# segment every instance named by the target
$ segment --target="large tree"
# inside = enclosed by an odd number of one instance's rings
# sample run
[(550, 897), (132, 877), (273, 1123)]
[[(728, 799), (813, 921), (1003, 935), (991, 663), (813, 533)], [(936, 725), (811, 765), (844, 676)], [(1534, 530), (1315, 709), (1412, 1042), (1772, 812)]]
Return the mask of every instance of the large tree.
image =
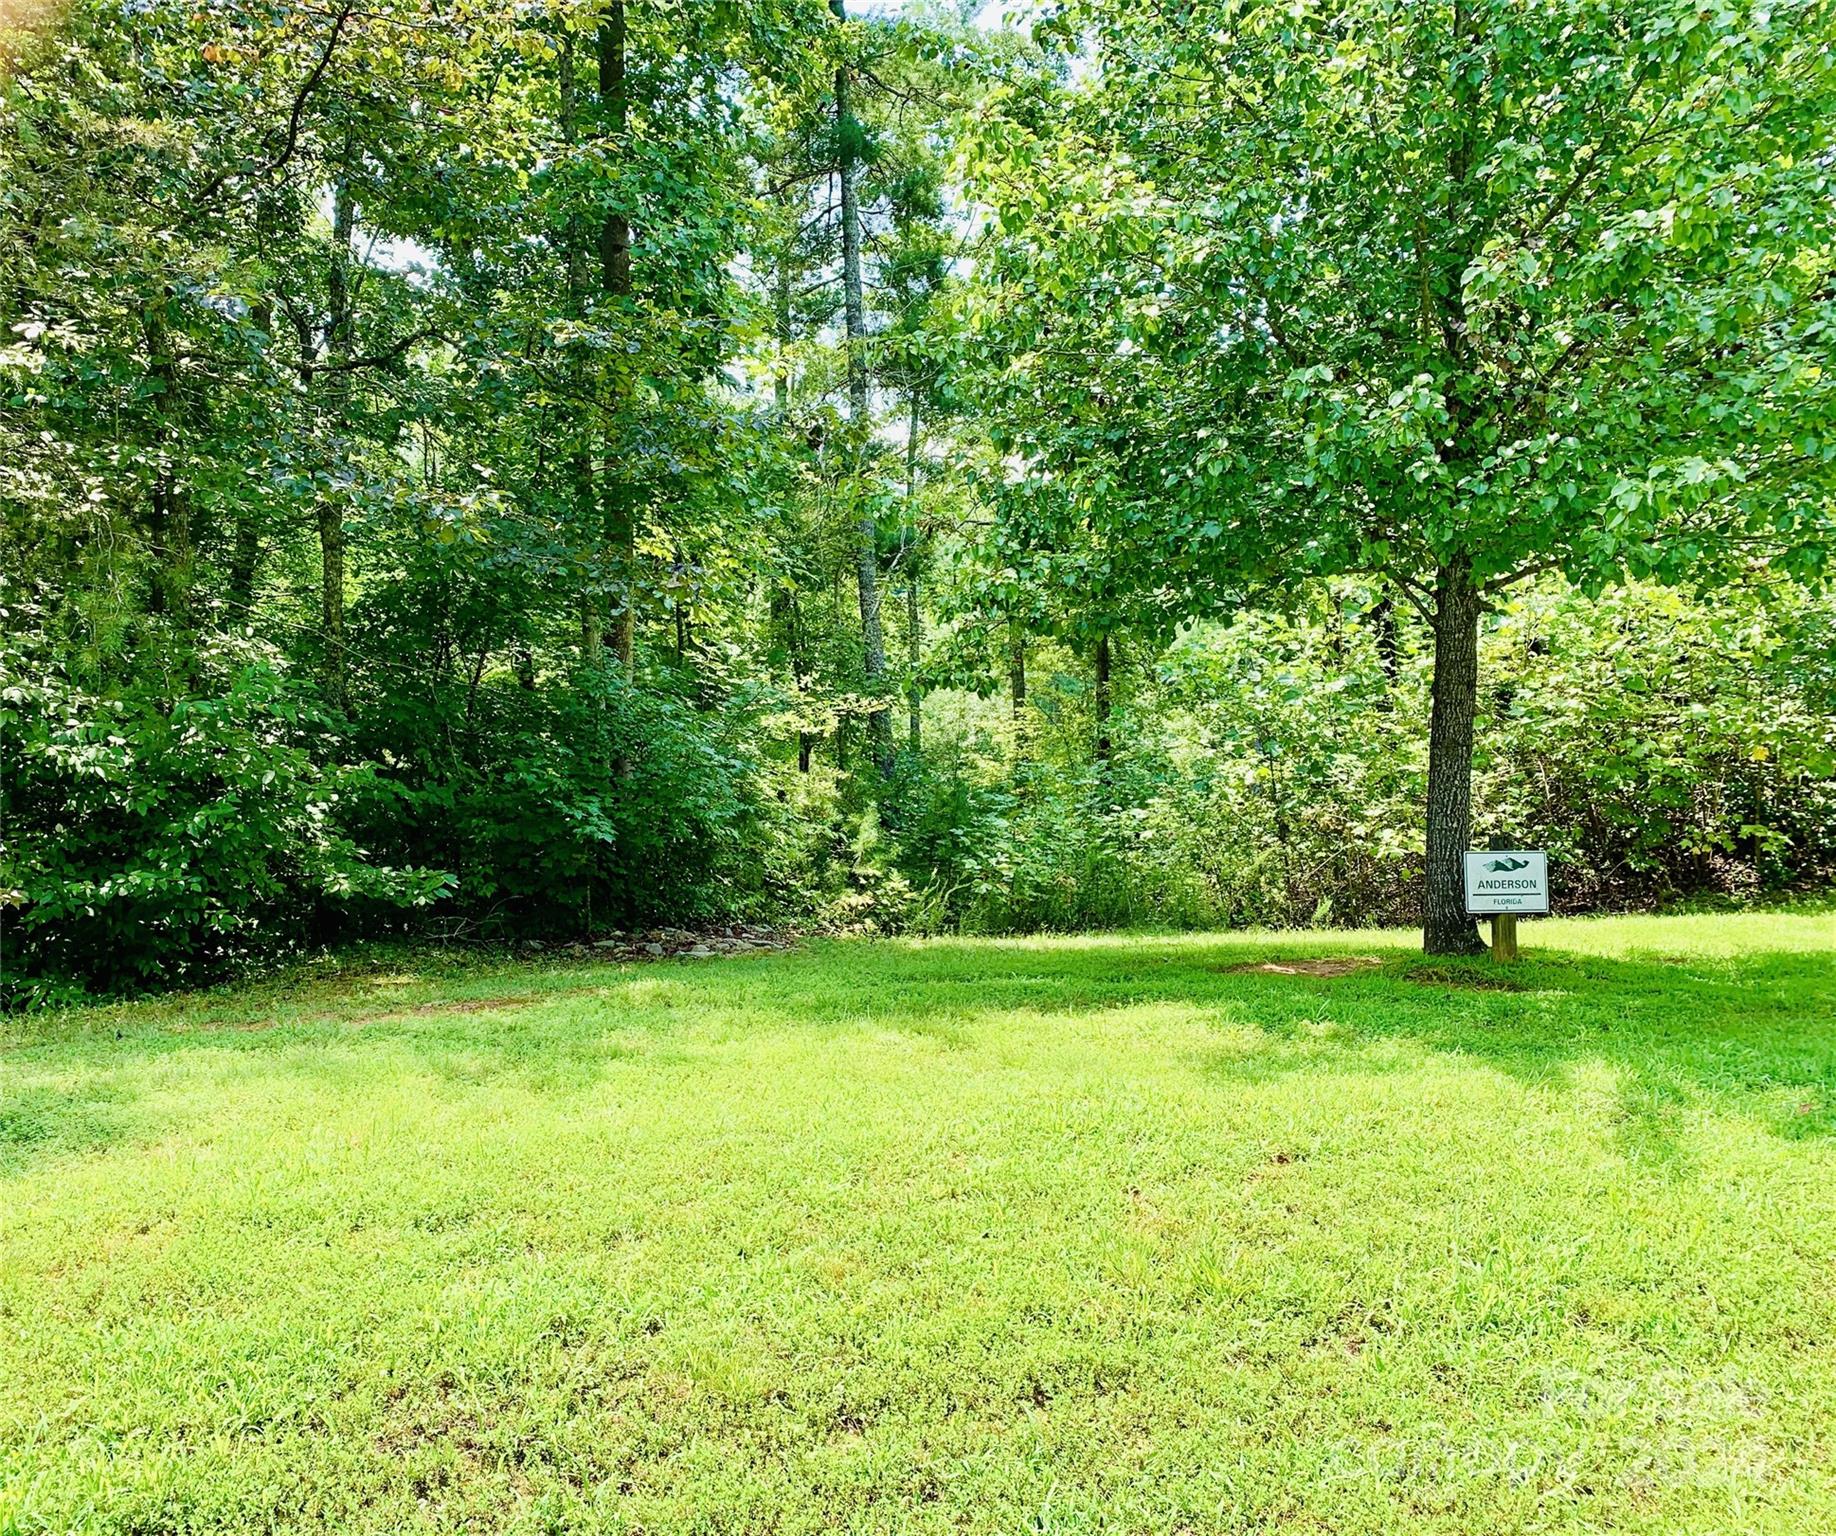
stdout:
[[(1006, 391), (1030, 394), (1033, 452), (1074, 475), (1094, 469), (1138, 516), (1144, 567), (1175, 552), (1201, 607), (1225, 584), (1348, 571), (1379, 573), (1423, 613), (1435, 638), (1425, 854), (1425, 947), (1435, 953), (1478, 947), (1462, 901), (1460, 859), (1469, 842), (1478, 629), (1489, 600), (1512, 584), (1555, 569), (1592, 588), (1621, 576), (1735, 573), (1769, 562), (1806, 576), (1824, 568), (1836, 471), (1836, 378), (1828, 373), (1836, 212), (1829, 163), (1836, 99), (1831, 7), (1821, 1), (1708, 7), (1672, 0), (1525, 6), (1510, 0), (1364, 0), (1282, 7), (1207, 0), (1172, 9), (1078, 0), (1053, 23), (1082, 61), (1077, 84), (1050, 101), (1022, 92), (985, 132), (979, 184), (1002, 218), (1006, 263), (992, 265)], [(1043, 426), (1040, 401), (1066, 403), (1065, 418)]]

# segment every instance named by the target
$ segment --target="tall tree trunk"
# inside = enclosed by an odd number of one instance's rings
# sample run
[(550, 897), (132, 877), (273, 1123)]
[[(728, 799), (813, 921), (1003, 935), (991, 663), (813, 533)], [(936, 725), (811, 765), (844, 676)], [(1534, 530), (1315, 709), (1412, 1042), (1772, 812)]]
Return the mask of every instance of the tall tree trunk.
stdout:
[(1387, 594), (1370, 610), (1374, 631), (1376, 648), (1380, 664), (1388, 682), (1393, 686), (1397, 680), (1399, 668), (1399, 644), (1395, 604), (1393, 596)]
[[(1371, 611), (1371, 626), (1377, 638), (1377, 664), (1383, 668), (1384, 681), (1394, 689), (1399, 669), (1399, 648), (1395, 631), (1395, 597), (1384, 593), (1383, 599)], [(1377, 701), (1377, 708), (1388, 710), (1395, 707), (1395, 700), (1387, 694)]]
[[(862, 230), (857, 187), (859, 127), (850, 107), (851, 78), (845, 63), (836, 70), (835, 95), (842, 232), (844, 301), (854, 488), (860, 511), (858, 526), (857, 577), (863, 648), (863, 670), (867, 693), (877, 698), (883, 694), (886, 664), (878, 573), (878, 528), (871, 500), (862, 493), (863, 472), (870, 447), (871, 430), (862, 270)], [(890, 712), (883, 703), (868, 715), (869, 751), (883, 779), (892, 772), (892, 741)], [(846, 21), (845, 0), (831, 0), (831, 10), (838, 20)]]
[(907, 445), (906, 501), (908, 532), (905, 554), (907, 562), (906, 598), (909, 659), (908, 699), (909, 747), (914, 757), (920, 752), (923, 693), (920, 677), (922, 641), (919, 589), (921, 554), (917, 503), (920, 427), (920, 409), (918, 393), (914, 387), (911, 395)]
[[(810, 677), (800, 601), (794, 586), (789, 595), (790, 639), (790, 656), (796, 688), (800, 698), (808, 692)], [(807, 774), (811, 769), (816, 733), (800, 726), (798, 737), (798, 771)]]
[[(251, 621), (256, 579), (262, 553), (259, 521), (254, 506), (239, 499), (234, 516), (234, 534), (227, 578), (227, 595), (230, 621), (238, 626)], [(254, 305), (251, 316), (253, 323), (266, 339), (263, 352), (264, 360), (271, 357), (273, 349), (273, 306), (265, 298)]]
[[(774, 298), (774, 331), (780, 350), (774, 385), (774, 404), (780, 415), (788, 411), (792, 394), (789, 351), (793, 338), (792, 290), (795, 237), (794, 226), (785, 241), (777, 268)], [(795, 585), (790, 585), (773, 604), (782, 603), (788, 654), (794, 686), (800, 697), (807, 692), (808, 678), (800, 609)], [(798, 731), (798, 772), (810, 773), (816, 734), (801, 726)]]
[(790, 398), (790, 368), (788, 351), (793, 338), (792, 314), (793, 254), (795, 230), (787, 238), (778, 266), (774, 299), (774, 323), (775, 337), (780, 350), (774, 384), (774, 403), (780, 415), (788, 409)]
[[(322, 422), (327, 438), (325, 459), (328, 468), (335, 463), (346, 428), (352, 383), (349, 366), (355, 352), (356, 324), (351, 258), (355, 213), (354, 195), (347, 174), (336, 183), (328, 269), (326, 351), (328, 367), (321, 382)], [(340, 709), (347, 703), (345, 628), (346, 545), (342, 502), (322, 490), (315, 503), (321, 560), (321, 641), (323, 648), (323, 680), (328, 698)]]
[(1112, 746), (1109, 730), (1112, 701), (1111, 676), (1111, 648), (1109, 635), (1105, 632), (1097, 637), (1094, 656), (1094, 703), (1097, 729), (1095, 752), (1097, 762), (1106, 769), (1112, 754)]
[[(632, 490), (617, 473), (616, 452), (607, 444), (605, 482), (610, 539), (618, 573), (620, 605), (614, 621), (613, 649), (628, 679), (633, 675), (636, 580), (635, 523)], [(625, 0), (605, 0), (597, 37), (598, 91), (604, 124), (618, 154), (626, 154), (629, 120), (626, 68), (627, 37)], [(602, 290), (615, 299), (628, 299), (632, 292), (630, 224), (623, 210), (612, 210), (604, 217), (599, 234)], [(617, 406), (629, 404), (621, 386)], [(622, 410), (612, 412), (615, 427), (621, 423)]]
[(346, 703), (346, 680), (344, 650), (345, 543), (341, 508), (329, 496), (320, 495), (316, 510), (321, 562), (321, 642), (323, 647), (322, 674), (327, 696), (339, 708)]
[[(791, 580), (774, 591), (770, 601), (771, 624), (774, 640), (782, 636), (794, 690), (801, 704), (808, 690), (809, 679), (800, 608), (793, 575)], [(803, 773), (809, 773), (815, 737), (808, 729), (800, 725), (798, 731), (798, 770)]]
[(1462, 558), (1441, 567), (1437, 574), (1433, 628), (1434, 652), (1426, 822), (1426, 889), (1423, 950), (1430, 954), (1475, 954), (1484, 950), (1473, 920), (1464, 910), (1463, 858), (1470, 841), (1472, 771), (1478, 671), (1478, 625), (1480, 599), (1469, 562)]
[(674, 551), (674, 561), (671, 576), (675, 589), (671, 603), (674, 621), (674, 662), (679, 669), (684, 664), (688, 643), (688, 631), (689, 619), (687, 599), (688, 565), (679, 544)]
[[(604, 600), (600, 585), (602, 537), (589, 441), (590, 425), (577, 421), (568, 455), (568, 472), (572, 488), (575, 514), (587, 548), (587, 563), (579, 599), (581, 659), (590, 668), (597, 669), (604, 661)], [(580, 144), (580, 107), (573, 33), (564, 26), (560, 33), (557, 55), (559, 125), (563, 142), (571, 151)], [(560, 234), (564, 251), (567, 312), (572, 319), (586, 316), (588, 284), (588, 241), (580, 219), (570, 213)], [(582, 400), (589, 393), (587, 378), (576, 359), (568, 364)]]
[(143, 327), (148, 350), (148, 371), (155, 389), (157, 418), (153, 433), (158, 468), (151, 491), (148, 522), (156, 565), (149, 598), (149, 611), (165, 615), (179, 631), (188, 633), (193, 625), (192, 596), (195, 571), (195, 554), (189, 486), (175, 464), (183, 452), (183, 433), (186, 408), (166, 313), (167, 294), (163, 291), (143, 308)]
[(1027, 683), (1026, 663), (1027, 649), (1025, 630), (1018, 619), (1009, 617), (1008, 626), (1008, 661), (1012, 727), (1012, 751), (1014, 767), (1018, 768), (1027, 755), (1027, 724), (1026, 717)]
[(227, 580), (227, 593), (232, 621), (238, 625), (247, 623), (252, 616), (256, 578), (261, 558), (260, 530), (253, 508), (240, 504), (236, 512), (235, 529)]
[(908, 742), (911, 753), (916, 756), (921, 750), (923, 691), (920, 678), (922, 636), (919, 594), (919, 576), (915, 566), (908, 574), (905, 593), (909, 644), (908, 721)]

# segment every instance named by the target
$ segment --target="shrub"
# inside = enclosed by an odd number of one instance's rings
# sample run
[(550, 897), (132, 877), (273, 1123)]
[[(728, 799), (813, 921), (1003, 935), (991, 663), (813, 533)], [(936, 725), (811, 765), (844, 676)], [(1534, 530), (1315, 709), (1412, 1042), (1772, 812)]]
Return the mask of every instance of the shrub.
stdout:
[[(1382, 631), (1344, 593), (1320, 588), (1311, 607), (1194, 627), (1129, 684), (1132, 696), (1111, 725), (1118, 754), (1103, 773), (1087, 760), (1093, 727), (1076, 678), (1038, 689), (1025, 761), (1015, 770), (1011, 740), (968, 719), (911, 781), (900, 833), (902, 866), (914, 889), (939, 893), (945, 920), (973, 930), (1069, 929), (1155, 923), (1185, 927), (1419, 921), (1428, 706), (1426, 631), (1408, 619)], [(1674, 590), (1635, 586), (1594, 600), (1556, 583), (1520, 594), (1486, 620), (1473, 795), (1473, 836), (1547, 847), (1555, 861), (1558, 905), (1580, 911), (1714, 892), (1738, 898), (1816, 886), (1836, 877), (1836, 616), (1804, 594), (1725, 593), (1713, 609)]]
[(0, 813), (0, 921), (4, 921), (4, 991), (12, 1002), (45, 998), (70, 981), (109, 990), (208, 978), (238, 958), (297, 946), (345, 903), (426, 904), (443, 892), (447, 877), (433, 870), (375, 864), (339, 824), (340, 803), (374, 780), (369, 764), (324, 767), (308, 748), (330, 723), (306, 701), (275, 654), (250, 641), (221, 641), (202, 654), (193, 690), (167, 701), (151, 689), (131, 688), (111, 697), (79, 687), (28, 639), (0, 646), (0, 759), (7, 764)]
[(793, 816), (767, 791), (764, 764), (746, 747), (748, 712), (743, 705), (706, 713), (667, 692), (630, 686), (617, 668), (582, 669), (526, 687), (507, 675), (485, 679), (475, 691), (360, 720), (363, 751), (388, 766), (349, 813), (368, 839), (400, 863), (438, 863), (455, 877), (453, 911), (479, 932), (588, 932), (598, 928), (727, 920), (777, 905), (796, 871), (775, 868), (772, 856)]

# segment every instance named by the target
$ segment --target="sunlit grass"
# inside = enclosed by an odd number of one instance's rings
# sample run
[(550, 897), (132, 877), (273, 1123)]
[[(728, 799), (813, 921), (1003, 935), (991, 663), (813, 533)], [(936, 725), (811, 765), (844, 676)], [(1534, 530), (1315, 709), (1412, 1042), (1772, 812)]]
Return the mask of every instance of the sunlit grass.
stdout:
[[(1827, 913), (1536, 923), (1504, 988), (1488, 964), (1423, 967), (1406, 934), (825, 944), (797, 954), (631, 968), (418, 965), (5, 1024), (0, 1063), (0, 1531), (1746, 1531), (1807, 1532), (1836, 1525), (1836, 918)], [(1246, 970), (1268, 959), (1370, 955), (1379, 965), (1332, 979)]]

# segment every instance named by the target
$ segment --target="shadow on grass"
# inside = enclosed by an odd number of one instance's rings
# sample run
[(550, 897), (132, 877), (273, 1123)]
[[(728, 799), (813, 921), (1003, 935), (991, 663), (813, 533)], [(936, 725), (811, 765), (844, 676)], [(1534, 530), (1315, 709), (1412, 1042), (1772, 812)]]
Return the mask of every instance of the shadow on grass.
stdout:
[(128, 1135), (132, 1122), (130, 1098), (111, 1083), (95, 1082), (74, 1087), (30, 1082), (0, 1093), (0, 1176), (16, 1172), (42, 1157), (94, 1151), (108, 1146)]
[[(1204, 1074), (1250, 1083), (1310, 1072), (1379, 1073), (1410, 1069), (1425, 1052), (1469, 1058), (1546, 1092), (1575, 1092), (1578, 1070), (1602, 1063), (1614, 1073), (1623, 1145), (1641, 1158), (1681, 1164), (1676, 1131), (1691, 1105), (1750, 1117), (1783, 1138), (1825, 1137), (1836, 1131), (1836, 955), (1790, 951), (1614, 959), (1547, 948), (1502, 974), (1487, 961), (1426, 963), (1397, 936), (1291, 936), (1031, 942), (822, 943), (791, 955), (622, 967), (512, 968), (445, 976), (433, 971), (377, 984), (219, 995), (109, 1011), (35, 1032), (28, 1023), (10, 1030), (0, 1069), (0, 1172), (160, 1130), (138, 1102), (151, 1058), (210, 1052), (214, 1068), (289, 1072), (360, 1081), (372, 1050), (461, 1089), (509, 1081), (538, 1094), (580, 1092), (616, 1069), (688, 1072), (723, 1040), (784, 1030), (830, 1035), (841, 1066), (854, 1030), (892, 1028), (946, 1047), (956, 1071), (975, 1071), (981, 1019), (1010, 1012), (1050, 1019), (1168, 1003), (1216, 1020), (1221, 1042), (1196, 1062)], [(1357, 955), (1379, 962), (1328, 976), (1264, 972), (1260, 962)]]
[(1214, 1072), (1270, 1077), (1289, 1071), (1388, 1072), (1408, 1065), (1411, 1058), (1372, 1046), (1403, 1041), (1420, 1051), (1469, 1058), (1539, 1090), (1573, 1091), (1578, 1069), (1601, 1064), (1614, 1074), (1621, 1145), (1644, 1161), (1681, 1162), (1676, 1131), (1692, 1105), (1745, 1116), (1788, 1139), (1836, 1134), (1836, 959), (1788, 951), (1728, 958), (1618, 959), (1551, 953), (1502, 972), (1487, 961), (1424, 963), (1416, 957), (1391, 957), (1380, 970), (1316, 983), (1273, 976), (1233, 977), (1235, 998), (1250, 1009), (1276, 1048), (1251, 1063), (1241, 1054), (1220, 1053), (1208, 1064)]
[[(1108, 953), (1079, 949), (925, 946), (923, 965), (947, 972), (927, 985), (920, 967), (893, 967), (861, 1007), (872, 1017), (924, 1012), (930, 991), (946, 987), (959, 1008), (964, 987), (973, 986), (981, 1006), (1061, 1013), (1161, 1002), (1188, 1004), (1215, 1013), (1220, 1025), (1256, 1027), (1255, 1042), (1206, 1052), (1200, 1067), (1213, 1074), (1251, 1082), (1306, 1072), (1386, 1073), (1409, 1069), (1420, 1052), (1466, 1057), (1543, 1091), (1573, 1091), (1577, 1069), (1601, 1063), (1615, 1074), (1622, 1144), (1645, 1159), (1675, 1159), (1677, 1129), (1691, 1105), (1747, 1116), (1789, 1139), (1836, 1134), (1836, 953), (1755, 951), (1728, 957), (1651, 955), (1620, 959), (1547, 949), (1503, 971), (1487, 959), (1430, 962), (1393, 941), (1296, 937), (1247, 947), (1242, 940), (1165, 940)], [(1371, 955), (1380, 963), (1327, 976), (1263, 971), (1261, 962)]]

